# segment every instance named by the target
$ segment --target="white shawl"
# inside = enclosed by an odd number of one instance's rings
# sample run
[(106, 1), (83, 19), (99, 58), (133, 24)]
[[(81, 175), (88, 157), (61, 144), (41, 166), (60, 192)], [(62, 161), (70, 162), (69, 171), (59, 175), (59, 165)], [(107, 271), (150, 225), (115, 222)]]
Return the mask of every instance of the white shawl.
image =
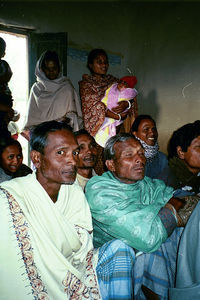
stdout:
[(81, 189), (77, 184), (69, 185), (62, 185), (59, 194), (58, 201), (54, 203), (37, 180), (34, 173), (24, 177), (18, 178), (2, 183), (0, 187), (6, 190), (0, 190), (0, 285), (1, 297), (7, 299), (18, 299), (23, 300), (34, 299), (33, 295), (39, 298), (60, 300), (65, 299), (100, 299), (99, 291), (95, 269), (97, 264), (98, 254), (94, 252), (91, 235), (87, 232), (92, 230), (92, 223), (90, 210), (84, 195)]
[(79, 98), (71, 82), (67, 77), (63, 76), (61, 71), (57, 79), (53, 80), (48, 79), (45, 74), (41, 69), (41, 63), (43, 58), (43, 54), (42, 54), (36, 65), (35, 73), (37, 80), (33, 85), (31, 89), (29, 100), (28, 113), (26, 119), (25, 125), (25, 129), (30, 129), (30, 127), (34, 126), (46, 121), (57, 120), (62, 120), (69, 117), (71, 126), (75, 131), (79, 130), (82, 125), (82, 114), (80, 102)]

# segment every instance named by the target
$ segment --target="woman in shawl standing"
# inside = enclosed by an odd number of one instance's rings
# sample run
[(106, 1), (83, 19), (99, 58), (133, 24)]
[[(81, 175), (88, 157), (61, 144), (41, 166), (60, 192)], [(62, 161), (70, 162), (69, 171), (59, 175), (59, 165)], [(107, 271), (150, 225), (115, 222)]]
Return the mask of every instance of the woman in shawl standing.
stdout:
[(62, 66), (59, 59), (58, 54), (54, 51), (48, 51), (43, 52), (36, 65), (35, 73), (37, 80), (32, 87), (30, 94), (29, 100), (29, 104), (28, 113), (25, 125), (25, 130), (29, 130), (33, 127), (43, 122), (52, 120), (63, 121), (70, 119), (70, 125), (75, 131), (79, 130), (82, 124), (82, 119), (81, 106), (76, 92), (71, 82), (67, 77), (63, 76), (62, 70)]
[[(121, 101), (112, 111), (107, 108), (101, 101), (104, 95), (106, 90), (114, 83), (119, 82), (119, 80), (111, 75), (106, 75), (109, 67), (108, 57), (106, 53), (103, 49), (93, 49), (88, 56), (87, 66), (92, 75), (84, 74), (82, 79), (79, 83), (80, 89), (80, 94), (81, 100), (84, 125), (85, 129), (89, 132), (91, 136), (95, 136), (104, 121), (105, 117), (111, 118), (115, 120), (125, 120), (129, 112), (134, 106), (129, 108), (129, 110), (125, 110), (129, 107), (128, 101)], [(95, 172), (100, 176), (106, 169), (103, 160), (103, 147), (97, 145), (98, 152), (97, 161), (95, 168)]]

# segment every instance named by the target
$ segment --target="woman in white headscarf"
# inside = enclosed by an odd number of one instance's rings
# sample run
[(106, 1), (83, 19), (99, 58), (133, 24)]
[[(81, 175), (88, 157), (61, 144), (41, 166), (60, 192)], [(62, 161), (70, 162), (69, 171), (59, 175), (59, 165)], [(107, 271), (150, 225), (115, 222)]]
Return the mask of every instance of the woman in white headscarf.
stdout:
[(30, 93), (29, 102), (28, 113), (24, 129), (29, 131), (33, 127), (43, 122), (52, 120), (63, 121), (69, 121), (69, 123), (74, 130), (75, 131), (79, 130), (82, 126), (82, 115), (80, 102), (76, 92), (71, 82), (67, 77), (63, 76), (62, 67), (58, 55), (55, 51), (48, 51), (43, 52), (36, 65), (35, 73), (37, 80), (33, 85)]

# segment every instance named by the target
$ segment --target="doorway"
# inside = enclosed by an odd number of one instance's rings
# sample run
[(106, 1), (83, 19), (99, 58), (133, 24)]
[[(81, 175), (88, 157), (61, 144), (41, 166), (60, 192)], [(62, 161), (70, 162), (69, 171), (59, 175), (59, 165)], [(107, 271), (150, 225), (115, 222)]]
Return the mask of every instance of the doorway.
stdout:
[[(63, 64), (63, 74), (67, 75), (67, 32), (47, 33), (36, 33), (25, 30), (15, 30), (11, 31), (8, 29), (4, 30), (0, 28), (0, 36), (6, 41), (6, 54), (4, 58), (9, 64), (13, 72), (13, 76), (9, 82), (9, 86), (13, 96), (14, 102), (14, 108), (20, 112), (20, 119), (15, 123), (18, 125), (20, 133), (24, 125), (27, 111), (29, 91), (35, 80), (35, 69), (36, 63), (41, 54), (46, 50), (49, 49), (53, 50), (57, 52)], [(30, 166), (29, 147), (29, 142), (22, 136), (20, 134), (18, 139), (22, 146), (24, 158), (24, 163)]]
[[(13, 74), (9, 82), (9, 87), (11, 91), (14, 100), (13, 105), (13, 109), (17, 110), (20, 114), (20, 117), (16, 124), (20, 132), (23, 127), (25, 121), (25, 117), (27, 109), (28, 97), (29, 89), (28, 82), (29, 84), (28, 65), (28, 38), (26, 35), (18, 34), (10, 32), (0, 31), (0, 36), (5, 40), (6, 44), (6, 53), (3, 59), (7, 61), (11, 68)], [(27, 165), (29, 161), (28, 156), (28, 141), (23, 137), (19, 134), (18, 140), (22, 146), (24, 159), (23, 162)]]

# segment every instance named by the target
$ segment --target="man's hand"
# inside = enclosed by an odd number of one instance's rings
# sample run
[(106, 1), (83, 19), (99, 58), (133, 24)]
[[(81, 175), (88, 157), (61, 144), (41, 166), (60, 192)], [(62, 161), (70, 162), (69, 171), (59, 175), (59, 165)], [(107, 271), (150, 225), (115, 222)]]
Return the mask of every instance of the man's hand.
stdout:
[(184, 207), (185, 203), (184, 199), (181, 199), (172, 197), (168, 202), (173, 205), (177, 212), (178, 212), (178, 210)]

